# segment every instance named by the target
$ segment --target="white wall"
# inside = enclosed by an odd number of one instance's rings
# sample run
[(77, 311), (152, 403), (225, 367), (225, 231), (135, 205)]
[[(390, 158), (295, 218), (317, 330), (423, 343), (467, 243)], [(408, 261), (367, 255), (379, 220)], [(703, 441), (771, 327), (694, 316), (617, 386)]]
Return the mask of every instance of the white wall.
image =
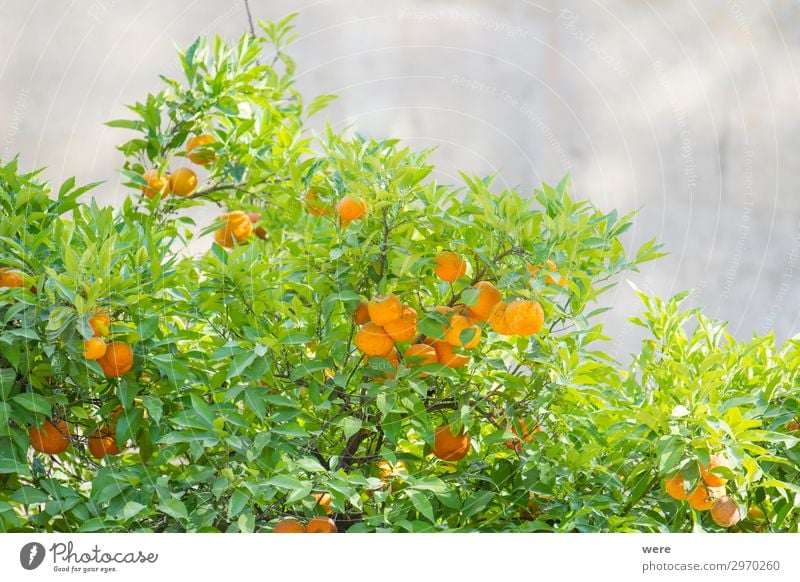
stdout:
[[(604, 208), (642, 209), (629, 240), (635, 245), (657, 235), (672, 254), (631, 278), (640, 286), (667, 296), (688, 287), (699, 288), (693, 302), (707, 306), (707, 313), (730, 321), (736, 335), (743, 338), (774, 326), (780, 338), (800, 332), (800, 210), (798, 148), (800, 144), (800, 4), (795, 0), (534, 0), (250, 0), (256, 17), (274, 18), (297, 9), (299, 87), (308, 95), (333, 92), (342, 96), (328, 111), (328, 118), (340, 127), (352, 124), (365, 134), (402, 137), (417, 147), (437, 145), (438, 178), (454, 181), (456, 168), (478, 173), (501, 171), (502, 182), (529, 190), (541, 180), (555, 182), (569, 169), (579, 195), (589, 197)], [(114, 172), (121, 158), (114, 148), (124, 134), (101, 123), (125, 115), (124, 106), (156, 87), (161, 71), (177, 74), (174, 45), (186, 46), (196, 35), (214, 32), (233, 38), (247, 29), (242, 0), (152, 1), (77, 0), (70, 2), (0, 0), (0, 158), (21, 151), (24, 167), (48, 166), (44, 176), (57, 181), (76, 174), (79, 181), (107, 179), (97, 197), (112, 202), (123, 195)], [(625, 284), (606, 298), (618, 307), (607, 319), (617, 340), (610, 349), (620, 356), (636, 347), (637, 332), (624, 323), (638, 308)]]

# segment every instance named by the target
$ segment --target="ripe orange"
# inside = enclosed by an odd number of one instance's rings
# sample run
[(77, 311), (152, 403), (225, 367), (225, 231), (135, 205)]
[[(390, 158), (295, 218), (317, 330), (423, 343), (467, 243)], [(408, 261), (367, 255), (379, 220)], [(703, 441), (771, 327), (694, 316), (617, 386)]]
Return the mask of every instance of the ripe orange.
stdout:
[(377, 358), (377, 356), (369, 357), (368, 359), (373, 367), (378, 369), (384, 373), (383, 377), (374, 378), (376, 382), (383, 383), (385, 380), (394, 379), (395, 377), (393, 370), (395, 373), (399, 365), (399, 354), (395, 347), (386, 355), (381, 357), (384, 359), (377, 362), (371, 362), (372, 358)]
[(409, 341), (415, 337), (417, 330), (417, 311), (410, 307), (406, 306), (402, 309), (401, 317), (393, 321), (384, 324), (384, 328), (387, 333), (393, 340), (398, 342), (403, 341)]
[(509, 421), (509, 427), (515, 436), (515, 438), (510, 439), (504, 443), (506, 447), (514, 450), (518, 453), (522, 450), (522, 441), (527, 442), (532, 442), (534, 434), (541, 432), (542, 428), (535, 419), (532, 421), (533, 428), (529, 429), (526, 421), (520, 418), (518, 422), (523, 434), (522, 439), (519, 438), (519, 434), (515, 425)]
[(764, 520), (766, 516), (764, 512), (760, 507), (756, 506), (749, 506), (747, 517), (751, 520), (755, 521), (759, 521)]
[(314, 216), (330, 216), (331, 213), (329, 208), (324, 204), (319, 201), (319, 194), (316, 190), (310, 189), (305, 193), (305, 205), (308, 212)]
[(19, 272), (8, 268), (2, 268), (0, 271), (0, 287), (11, 288), (19, 288), (23, 287), (25, 283), (23, 275)]
[(179, 168), (171, 175), (169, 187), (170, 191), (175, 195), (181, 197), (187, 197), (192, 195), (196, 190), (198, 183), (197, 176), (194, 171), (188, 168), (182, 167)]
[(368, 356), (385, 356), (391, 352), (394, 347), (394, 343), (392, 339), (381, 326), (379, 326), (372, 322), (363, 325), (357, 333), (354, 342), (357, 348), (363, 353)]
[(711, 472), (716, 467), (729, 467), (729, 464), (727, 460), (723, 455), (715, 454), (710, 457), (708, 468), (704, 467), (702, 464), (698, 463), (703, 481), (707, 485), (711, 487), (717, 487), (724, 486), (727, 481), (727, 479)]
[(285, 518), (276, 524), (273, 529), (273, 533), (305, 533), (305, 528), (301, 522), (294, 518)]
[(715, 499), (711, 492), (705, 487), (700, 485), (693, 490), (687, 498), (689, 505), (696, 510), (702, 511), (710, 509), (714, 504)]
[(503, 335), (514, 335), (514, 331), (506, 318), (506, 311), (508, 306), (506, 303), (500, 302), (496, 307), (490, 318), (490, 327), (497, 333)]
[(90, 318), (88, 322), (92, 329), (95, 336), (108, 336), (109, 334), (110, 318), (108, 314), (104, 312), (98, 312)]
[(665, 489), (668, 495), (674, 499), (679, 500), (686, 500), (689, 496), (684, 487), (684, 480), (682, 475), (680, 472), (671, 478), (665, 481)]
[(221, 221), (225, 222), (224, 226), (216, 231), (214, 234), (215, 241), (220, 245), (226, 248), (232, 248), (235, 243), (242, 243), (248, 239), (253, 233), (253, 226), (247, 214), (241, 211), (234, 211), (219, 217)]
[(368, 308), (368, 302), (362, 301), (353, 313), (352, 315), (352, 319), (357, 325), (362, 325), (370, 321), (370, 318)]
[(337, 533), (337, 527), (332, 519), (324, 517), (316, 517), (309, 521), (305, 530), (306, 533)]
[(403, 311), (403, 307), (398, 297), (394, 293), (383, 296), (378, 296), (368, 302), (368, 309), (370, 320), (377, 325), (382, 326), (388, 323), (396, 320), (400, 318)]
[[(558, 269), (556, 263), (551, 259), (547, 259), (545, 264), (549, 271), (555, 273)], [(531, 276), (532, 277), (536, 276), (539, 272), (541, 268), (541, 265), (531, 265), (527, 266)], [(545, 279), (545, 283), (550, 284), (555, 284), (556, 282), (552, 276), (546, 274)], [(561, 275), (557, 285), (565, 287), (567, 280), (565, 276)]]
[[(216, 160), (216, 155), (210, 148), (204, 147), (216, 141), (213, 135), (203, 134), (191, 138), (187, 141), (186, 148), (186, 153), (190, 160), (195, 163), (201, 165), (205, 165), (211, 163)], [(199, 151), (192, 153), (196, 148)]]
[(724, 496), (716, 500), (711, 509), (711, 516), (714, 522), (721, 527), (728, 528), (738, 523), (741, 519), (741, 515), (738, 506), (734, 500), (728, 496)]
[(100, 358), (97, 361), (105, 373), (106, 377), (114, 377), (122, 375), (130, 371), (133, 366), (133, 353), (130, 347), (126, 342), (116, 341), (107, 345), (106, 353)]
[(505, 309), (504, 315), (505, 321), (509, 327), (517, 335), (532, 335), (538, 332), (543, 326), (544, 318), (542, 308), (538, 302), (529, 300), (518, 299), (508, 304)]
[(457, 434), (453, 434), (449, 425), (442, 425), (436, 429), (434, 439), (433, 454), (438, 458), (444, 461), (458, 461), (464, 458), (469, 451), (470, 443), (470, 437), (462, 428)]
[(362, 198), (346, 195), (337, 203), (337, 211), (340, 219), (343, 226), (346, 226), (354, 220), (363, 218), (367, 213), (367, 207), (366, 203)]
[[(424, 344), (413, 344), (404, 352), (404, 359), (408, 367), (415, 367), (438, 363), (438, 359), (436, 351), (432, 346), (422, 343)], [(425, 377), (429, 375), (424, 372), (420, 373), (420, 377)]]
[(99, 459), (107, 455), (116, 455), (120, 452), (116, 442), (115, 430), (111, 427), (106, 426), (88, 436), (87, 441), (87, 446), (91, 455)]
[(147, 198), (151, 199), (158, 195), (162, 198), (166, 197), (169, 193), (169, 179), (167, 175), (159, 176), (158, 170), (152, 169), (145, 172), (142, 177), (148, 186), (141, 186), (141, 191)]
[(83, 356), (87, 359), (92, 360), (96, 360), (103, 356), (106, 352), (107, 347), (102, 338), (94, 337), (83, 341), (84, 349)]
[(312, 493), (312, 495), (315, 499), (318, 505), (323, 509), (326, 514), (331, 514), (332, 510), (330, 509), (331, 499), (331, 495), (328, 493)]
[(475, 284), (474, 288), (479, 291), (475, 304), (467, 307), (468, 315), (471, 320), (484, 322), (488, 321), (497, 307), (502, 301), (502, 295), (492, 283), (487, 281), (482, 281)]
[[(467, 349), (471, 349), (477, 346), (480, 340), (481, 334), (481, 328), (471, 323), (467, 317), (458, 314), (450, 317), (450, 324), (444, 335), (444, 340), (454, 347), (463, 347)], [(465, 345), (462, 341), (462, 333), (468, 337), (467, 331), (471, 331), (472, 335), (467, 341)]]
[(397, 477), (400, 471), (408, 472), (407, 464), (403, 461), (399, 461), (393, 465), (384, 459), (377, 462), (377, 466), (381, 480), (387, 482), (392, 480)]
[(453, 368), (459, 368), (465, 366), (470, 360), (469, 356), (454, 353), (453, 348), (448, 342), (435, 340), (428, 338), (426, 342), (433, 346), (436, 352), (438, 362), (443, 365)]
[(66, 421), (62, 419), (58, 419), (54, 423), (46, 419), (41, 427), (31, 427), (29, 430), (29, 438), (32, 448), (37, 451), (47, 454), (61, 454), (67, 449), (70, 443), (69, 436), (70, 436), (69, 427)]
[(460, 254), (450, 251), (445, 251), (438, 254), (434, 260), (436, 265), (434, 269), (435, 274), (441, 279), (447, 282), (452, 282), (465, 275), (467, 268), (467, 264)]

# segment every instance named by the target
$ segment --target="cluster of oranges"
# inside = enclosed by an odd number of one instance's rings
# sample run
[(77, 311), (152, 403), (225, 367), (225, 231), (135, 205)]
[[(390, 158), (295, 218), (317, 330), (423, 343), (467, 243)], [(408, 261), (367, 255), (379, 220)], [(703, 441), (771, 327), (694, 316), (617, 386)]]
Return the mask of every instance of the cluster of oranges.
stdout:
[[(39, 452), (50, 455), (58, 455), (66, 451), (70, 444), (72, 436), (69, 425), (65, 419), (46, 419), (40, 427), (33, 426), (29, 428), (29, 440), (32, 448)], [(114, 422), (102, 426), (87, 436), (86, 441), (87, 447), (91, 455), (100, 460), (107, 455), (117, 455), (120, 451), (116, 442), (116, 426)], [(122, 412), (122, 408), (118, 407), (112, 415), (115, 422)]]
[[(355, 220), (363, 219), (367, 215), (368, 209), (367, 203), (363, 198), (348, 194), (339, 199), (336, 205), (336, 214), (342, 226), (345, 227)], [(326, 204), (319, 199), (319, 192), (313, 189), (310, 189), (306, 192), (304, 201), (306, 209), (310, 215), (333, 218), (334, 214), (333, 210)]]
[(337, 528), (335, 523), (332, 519), (324, 517), (316, 517), (312, 519), (305, 525), (298, 519), (289, 517), (291, 518), (285, 518), (277, 523), (273, 529), (273, 533), (337, 533)]
[(242, 211), (235, 211), (222, 215), (218, 220), (223, 222), (223, 226), (214, 232), (214, 240), (221, 246), (227, 248), (232, 248), (237, 244), (242, 244), (248, 241), (254, 234), (263, 240), (267, 239), (267, 231), (261, 226), (253, 226), (261, 220), (261, 215), (257, 213), (246, 213)]
[[(146, 184), (141, 189), (143, 194), (150, 199), (159, 196), (163, 198), (171, 194), (180, 197), (189, 197), (196, 191), (198, 180), (196, 173), (189, 168), (181, 167), (171, 173), (160, 174), (158, 170), (152, 169), (145, 172), (142, 177)], [(186, 145), (185, 150), (189, 159), (196, 164), (203, 165), (213, 162), (216, 158), (213, 151), (206, 147), (215, 141), (214, 137), (208, 134), (202, 134), (189, 139)]]
[(106, 377), (117, 377), (129, 372), (133, 366), (133, 351), (127, 343), (120, 341), (114, 341), (107, 344), (103, 338), (108, 336), (111, 321), (109, 315), (104, 312), (98, 312), (88, 320), (95, 336), (83, 341), (84, 350), (83, 355), (87, 360), (96, 360), (102, 369)]
[(701, 477), (701, 481), (690, 494), (685, 490), (683, 477), (680, 472), (665, 481), (665, 491), (673, 498), (681, 501), (686, 500), (692, 508), (699, 511), (711, 510), (712, 519), (721, 527), (731, 527), (740, 521), (741, 517), (737, 504), (733, 499), (726, 495), (725, 485), (727, 480), (719, 475), (712, 472), (715, 467), (729, 467), (729, 463), (724, 456), (716, 454), (711, 456), (707, 467), (698, 463)]

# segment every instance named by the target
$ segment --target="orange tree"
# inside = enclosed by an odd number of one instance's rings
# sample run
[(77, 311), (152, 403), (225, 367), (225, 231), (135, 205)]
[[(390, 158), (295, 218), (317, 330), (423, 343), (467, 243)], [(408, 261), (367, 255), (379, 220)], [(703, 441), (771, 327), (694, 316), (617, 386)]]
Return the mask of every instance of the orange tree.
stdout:
[[(199, 40), (179, 55), (185, 77), (131, 107), (135, 118), (109, 122), (136, 134), (123, 145), (126, 197), (113, 209), (81, 198), (88, 189), (69, 180), (55, 192), (12, 160), (0, 165), (0, 531), (686, 531), (691, 530), (798, 531), (798, 342), (778, 348), (771, 335), (739, 344), (716, 322), (678, 308), (682, 295), (665, 302), (645, 295), (645, 313), (635, 321), (651, 332), (627, 369), (606, 354), (598, 298), (624, 272), (660, 255), (653, 241), (629, 255), (619, 240), (632, 222), (570, 197), (568, 180), (527, 195), (492, 188), (492, 180), (463, 175), (463, 188), (433, 182), (426, 152), (411, 152), (394, 140), (376, 141), (325, 131), (315, 138), (303, 126), (331, 97), (322, 96), (306, 104), (293, 87), (294, 64), (284, 50), (292, 35), (289, 20), (261, 24), (261, 36), (244, 36), (237, 44)], [(220, 218), (202, 233), (183, 211), (199, 204)]]

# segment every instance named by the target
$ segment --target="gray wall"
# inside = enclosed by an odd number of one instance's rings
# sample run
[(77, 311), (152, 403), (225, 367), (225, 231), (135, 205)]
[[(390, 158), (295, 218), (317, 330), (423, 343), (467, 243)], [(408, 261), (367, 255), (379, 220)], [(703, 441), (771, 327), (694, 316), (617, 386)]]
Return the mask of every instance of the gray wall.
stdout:
[[(455, 181), (457, 168), (477, 173), (501, 172), (502, 182), (529, 190), (542, 180), (556, 182), (566, 170), (572, 173), (578, 195), (589, 197), (603, 208), (642, 209), (628, 240), (632, 246), (656, 235), (672, 254), (630, 278), (642, 288), (666, 295), (691, 287), (698, 289), (692, 303), (705, 305), (708, 314), (730, 321), (733, 333), (742, 338), (774, 327), (781, 338), (800, 332), (800, 204), (797, 153), (800, 142), (800, 79), (800, 4), (795, 0), (535, 0), (346, 0), (286, 1), (250, 0), (255, 17), (274, 18), (297, 9), (298, 85), (308, 95), (333, 92), (341, 96), (326, 115), (338, 127), (354, 126), (367, 135), (402, 137), (415, 147), (437, 146), (438, 178)], [(78, 0), (69, 1), (0, 0), (0, 158), (20, 151), (24, 167), (48, 166), (44, 176), (57, 182), (73, 174), (81, 181), (108, 179), (96, 196), (111, 203), (124, 194), (114, 171), (122, 159), (113, 147), (124, 135), (101, 124), (106, 120), (126, 115), (123, 107), (157, 86), (159, 72), (177, 73), (174, 45), (186, 46), (196, 35), (218, 32), (231, 39), (247, 29), (243, 2)], [(607, 320), (616, 339), (609, 349), (621, 357), (636, 348), (637, 332), (624, 322), (639, 309), (629, 288), (623, 284), (605, 299), (617, 307)], [(214, 210), (197, 217), (209, 223)]]

